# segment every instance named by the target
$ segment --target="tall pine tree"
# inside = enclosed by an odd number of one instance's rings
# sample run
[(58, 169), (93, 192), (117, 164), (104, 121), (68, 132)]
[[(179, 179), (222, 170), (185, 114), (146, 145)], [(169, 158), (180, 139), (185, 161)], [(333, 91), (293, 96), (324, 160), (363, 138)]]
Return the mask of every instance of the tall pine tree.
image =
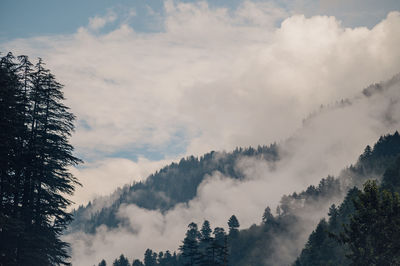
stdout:
[(49, 70), (45, 69), (41, 58), (34, 68), (26, 56), (21, 56), (17, 59), (10, 53), (6, 56), (1, 58), (0, 67), (0, 180), (1, 203), (0, 208), (0, 234), (2, 240), (0, 246), (0, 265), (51, 265), (68, 264), (68, 244), (60, 239), (61, 234), (73, 217), (65, 209), (72, 203), (64, 197), (73, 193), (75, 185), (79, 184), (75, 177), (70, 174), (66, 168), (77, 164), (81, 161), (72, 155), (73, 148), (69, 143), (69, 137), (74, 128), (73, 123), (75, 117), (63, 103), (62, 85), (58, 83)]

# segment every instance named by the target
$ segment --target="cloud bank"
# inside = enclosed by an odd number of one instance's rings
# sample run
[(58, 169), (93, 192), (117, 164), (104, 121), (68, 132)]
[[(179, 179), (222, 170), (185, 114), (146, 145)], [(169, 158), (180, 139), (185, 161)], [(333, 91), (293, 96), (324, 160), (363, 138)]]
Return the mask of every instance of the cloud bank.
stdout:
[[(211, 8), (204, 2), (192, 4), (167, 1), (165, 5), (164, 31), (157, 33), (139, 33), (125, 23), (106, 33), (100, 33), (95, 30), (114, 20), (105, 18), (90, 20), (88, 27), (82, 27), (74, 35), (39, 37), (0, 44), (1, 49), (30, 55), (43, 57), (48, 66), (65, 86), (67, 103), (78, 117), (77, 130), (72, 141), (78, 153), (92, 161), (86, 168), (74, 170), (85, 185), (84, 192), (76, 194), (75, 201), (79, 203), (87, 201), (95, 193), (108, 193), (114, 188), (152, 171), (167, 161), (153, 163), (145, 160), (117, 159), (128, 150), (137, 151), (139, 158), (155, 152), (173, 150), (174, 146), (185, 145), (180, 150), (162, 154), (162, 159), (169, 160), (179, 155), (190, 154), (199, 155), (210, 150), (230, 150), (235, 147), (280, 142), (292, 136), (284, 146), (285, 160), (280, 161), (277, 172), (272, 172), (262, 162), (246, 161), (240, 162), (249, 179), (241, 184), (216, 174), (199, 187), (198, 196), (188, 206), (180, 205), (164, 215), (155, 211), (142, 210), (133, 205), (120, 208), (120, 216), (129, 219), (129, 227), (111, 231), (102, 227), (93, 238), (82, 234), (72, 236), (74, 265), (90, 265), (104, 258), (111, 260), (121, 253), (140, 258), (147, 247), (155, 249), (175, 249), (183, 237), (186, 226), (192, 220), (201, 223), (203, 219), (209, 219), (213, 226), (223, 226), (231, 214), (235, 212), (244, 228), (258, 221), (266, 205), (276, 205), (281, 195), (301, 189), (329, 174), (337, 174), (340, 169), (355, 160), (366, 144), (371, 144), (381, 135), (398, 128), (398, 86), (390, 90), (390, 94), (375, 95), (368, 100), (353, 98), (365, 87), (374, 82), (388, 79), (400, 70), (400, 12), (393, 12), (371, 29), (365, 27), (345, 28), (335, 17), (291, 15), (277, 5), (246, 1), (234, 11), (223, 8)], [(302, 128), (302, 119), (322, 104), (331, 103), (344, 98), (352, 98), (353, 105), (321, 113)]]

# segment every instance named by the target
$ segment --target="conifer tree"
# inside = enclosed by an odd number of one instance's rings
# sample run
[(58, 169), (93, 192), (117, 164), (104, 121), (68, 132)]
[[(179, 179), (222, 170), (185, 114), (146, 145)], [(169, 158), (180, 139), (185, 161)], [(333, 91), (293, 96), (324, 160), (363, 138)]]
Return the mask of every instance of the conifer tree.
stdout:
[(132, 262), (132, 266), (144, 266), (144, 265), (140, 260), (136, 259)]
[(203, 266), (212, 265), (213, 261), (213, 257), (212, 242), (213, 240), (211, 236), (212, 230), (210, 227), (210, 225), (209, 221), (205, 220), (200, 231), (199, 252), (200, 257), (199, 262), (200, 265), (205, 265)]
[(120, 257), (113, 262), (113, 266), (130, 266), (130, 264), (127, 258), (122, 254), (121, 253)]
[(151, 249), (147, 249), (145, 252), (144, 259), (144, 265), (147, 266), (156, 266), (157, 264), (157, 253), (153, 252)]
[(364, 186), (364, 190), (354, 202), (355, 211), (350, 222), (350, 225), (345, 227), (345, 231), (341, 236), (341, 241), (349, 246), (351, 253), (347, 255), (352, 261), (352, 265), (400, 265), (400, 243), (398, 240), (400, 237), (400, 195), (396, 192), (393, 193), (386, 190), (380, 191), (375, 181), (367, 181)]
[(72, 155), (73, 148), (68, 141), (70, 135), (74, 128), (73, 124), (74, 116), (63, 103), (62, 85), (57, 82), (54, 76), (44, 66), (41, 58), (34, 68), (26, 56), (21, 56), (17, 59), (10, 53), (0, 59), (0, 192), (1, 196), (0, 213), (0, 235), (2, 240), (0, 246), (0, 264), (7, 265), (51, 265), (68, 264), (68, 244), (60, 240), (60, 235), (72, 218), (65, 210), (71, 202), (64, 197), (74, 192), (74, 186), (80, 183), (68, 172), (67, 167), (77, 164), (81, 161)]
[(227, 265), (228, 257), (228, 250), (227, 237), (225, 232), (223, 228), (217, 227), (214, 230), (213, 235), (214, 233), (213, 249), (214, 265), (218, 265), (216, 266), (223, 265)]
[(229, 230), (229, 236), (232, 237), (236, 237), (238, 234), (238, 229), (240, 226), (239, 222), (235, 215), (232, 215), (229, 220), (228, 222)]
[(183, 261), (184, 265), (191, 266), (198, 265), (199, 255), (199, 249), (198, 251), (199, 244), (198, 240), (200, 235), (198, 229), (197, 224), (196, 224), (192, 222), (188, 226), (189, 229), (187, 230), (186, 235), (183, 241), (183, 243), (179, 248), (179, 249), (182, 253)]

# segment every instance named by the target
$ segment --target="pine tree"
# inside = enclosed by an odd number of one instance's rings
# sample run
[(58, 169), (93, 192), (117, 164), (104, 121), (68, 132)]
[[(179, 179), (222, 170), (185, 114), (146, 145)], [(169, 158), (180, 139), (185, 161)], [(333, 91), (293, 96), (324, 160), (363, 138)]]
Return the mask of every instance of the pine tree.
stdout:
[(100, 266), (107, 266), (106, 261), (104, 259), (97, 265)]
[(144, 266), (144, 265), (140, 260), (136, 259), (132, 262), (132, 266)]
[(240, 226), (239, 222), (235, 215), (232, 215), (229, 220), (228, 222), (229, 230), (229, 236), (232, 237), (236, 237), (238, 234), (238, 229)]
[(145, 251), (144, 260), (144, 265), (147, 266), (156, 266), (157, 264), (157, 254), (150, 249), (148, 249)]
[(60, 239), (61, 234), (73, 217), (65, 210), (71, 202), (64, 197), (73, 193), (75, 185), (79, 184), (75, 178), (67, 171), (67, 167), (77, 164), (81, 161), (72, 155), (73, 147), (68, 143), (68, 139), (73, 129), (74, 116), (63, 103), (62, 85), (57, 82), (49, 70), (45, 69), (41, 60), (33, 67), (26, 56), (20, 56), (17, 61), (11, 53), (1, 59), (0, 68), (0, 133), (0, 193), (1, 198), (0, 231), (2, 242), (0, 246), (0, 264), (7, 265), (50, 265), (68, 264), (68, 244)]
[(211, 236), (212, 230), (210, 227), (210, 225), (209, 221), (205, 220), (200, 231), (199, 252), (200, 256), (199, 260), (199, 264), (205, 266), (214, 264), (213, 263), (213, 257), (212, 242), (213, 240)]
[(400, 265), (400, 243), (398, 240), (400, 237), (400, 197), (398, 193), (393, 193), (386, 190), (380, 191), (375, 181), (367, 181), (364, 186), (364, 190), (354, 202), (355, 212), (351, 218), (350, 225), (345, 227), (344, 233), (341, 236), (341, 242), (347, 244), (351, 252), (348, 256), (352, 261), (352, 265)]
[(187, 230), (185, 238), (184, 237), (183, 243), (179, 248), (179, 249), (182, 253), (183, 261), (184, 265), (193, 266), (198, 264), (199, 256), (199, 252), (198, 248), (199, 244), (198, 240), (200, 235), (198, 229), (197, 224), (196, 224), (192, 222), (188, 226), (189, 229)]
[(213, 257), (214, 265), (219, 266), (227, 265), (228, 252), (227, 237), (225, 232), (223, 228), (217, 227), (216, 227), (213, 232), (214, 236), (213, 247)]
[(121, 253), (120, 257), (113, 262), (113, 266), (130, 266), (130, 264), (127, 258), (122, 254)]

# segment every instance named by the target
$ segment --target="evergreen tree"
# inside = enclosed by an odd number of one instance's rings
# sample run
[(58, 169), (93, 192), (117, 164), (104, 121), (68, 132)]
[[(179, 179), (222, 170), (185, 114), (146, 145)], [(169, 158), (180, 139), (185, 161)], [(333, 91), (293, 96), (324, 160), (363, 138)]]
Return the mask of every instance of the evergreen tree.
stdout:
[(355, 210), (349, 225), (345, 227), (344, 232), (340, 238), (343, 243), (347, 244), (351, 252), (348, 256), (352, 261), (352, 265), (400, 265), (400, 243), (398, 240), (400, 237), (400, 197), (398, 193), (392, 193), (386, 190), (380, 191), (375, 181), (367, 181), (364, 186), (364, 190), (354, 202)]
[(130, 266), (130, 264), (127, 258), (122, 254), (121, 253), (120, 257), (113, 262), (113, 266)]
[(262, 218), (262, 223), (265, 225), (270, 222), (274, 221), (274, 217), (272, 213), (271, 214), (271, 210), (270, 207), (267, 207), (264, 212)]
[(144, 265), (140, 260), (136, 259), (132, 262), (132, 266), (144, 266)]
[(147, 266), (156, 266), (157, 264), (157, 253), (153, 252), (151, 249), (147, 249), (145, 252), (144, 259), (144, 265)]
[(213, 257), (214, 265), (218, 266), (227, 265), (228, 259), (228, 250), (227, 237), (225, 232), (223, 228), (217, 227), (216, 227), (213, 232), (214, 236), (213, 247)]
[(1, 196), (0, 213), (0, 235), (2, 240), (0, 246), (0, 264), (7, 265), (51, 265), (68, 264), (68, 244), (60, 239), (61, 234), (73, 217), (65, 210), (71, 202), (64, 197), (73, 193), (75, 185), (79, 184), (75, 178), (68, 172), (67, 168), (80, 162), (72, 153), (73, 147), (68, 143), (68, 139), (73, 129), (74, 116), (63, 103), (62, 85), (57, 82), (49, 70), (45, 69), (40, 58), (34, 69), (26, 56), (20, 56), (17, 61), (11, 53), (0, 59), (0, 192)]
[(107, 266), (106, 261), (104, 259), (97, 265), (100, 266)]
[(232, 237), (236, 237), (238, 234), (238, 229), (240, 226), (239, 222), (235, 215), (232, 215), (229, 220), (228, 222), (229, 230), (229, 236)]
[(197, 224), (196, 224), (192, 222), (188, 226), (189, 229), (187, 230), (186, 235), (183, 241), (183, 243), (179, 248), (182, 254), (184, 266), (185, 265), (191, 266), (198, 265), (199, 256), (199, 252), (198, 248), (199, 244), (199, 237), (200, 235), (198, 229)]
[(214, 264), (213, 263), (213, 253), (212, 242), (213, 240), (211, 236), (212, 230), (210, 227), (210, 225), (209, 221), (205, 220), (200, 231), (199, 252), (200, 255), (199, 264), (205, 266)]

